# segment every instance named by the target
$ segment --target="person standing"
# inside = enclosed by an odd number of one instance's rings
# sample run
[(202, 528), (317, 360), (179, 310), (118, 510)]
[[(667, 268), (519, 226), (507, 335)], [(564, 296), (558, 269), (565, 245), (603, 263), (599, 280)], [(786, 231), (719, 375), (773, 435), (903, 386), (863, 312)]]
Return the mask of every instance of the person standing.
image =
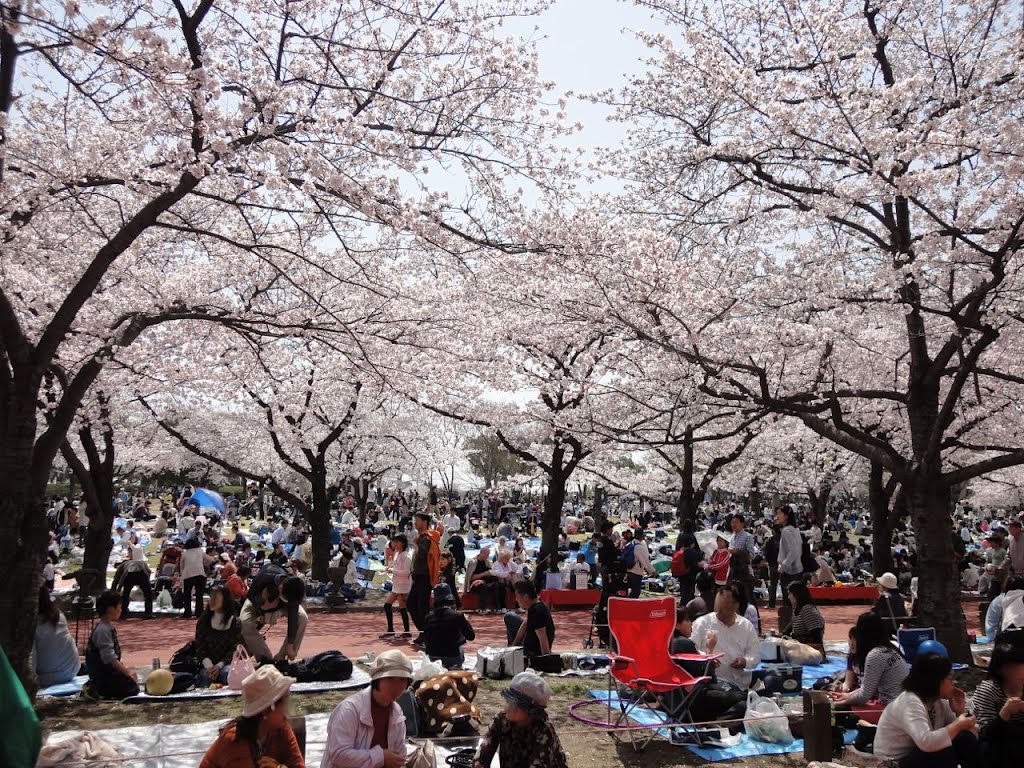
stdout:
[(391, 548), (394, 553), (391, 564), (392, 578), (392, 589), (385, 599), (384, 610), (387, 626), (387, 632), (381, 635), (379, 639), (390, 639), (395, 637), (394, 627), (393, 606), (397, 601), (403, 625), (402, 638), (410, 638), (409, 616), (407, 608), (407, 602), (412, 582), (411, 577), (412, 559), (408, 551), (408, 538), (403, 534), (396, 534), (391, 541)]
[(192, 617), (192, 593), (195, 592), (195, 613), (197, 617), (203, 612), (203, 600), (206, 583), (205, 554), (197, 537), (187, 540), (179, 561), (179, 568), (183, 586), (185, 617), (187, 619)]
[(795, 515), (790, 505), (783, 505), (776, 510), (775, 521), (779, 531), (779, 545), (778, 566), (780, 582), (783, 594), (783, 601), (778, 611), (780, 627), (788, 624), (791, 618), (791, 610), (787, 598), (789, 584), (802, 578), (803, 570), (802, 559), (803, 539), (795, 523)]
[(752, 561), (756, 553), (756, 547), (753, 535), (746, 528), (746, 522), (744, 516), (737, 514), (732, 517), (731, 524), (733, 535), (730, 547), (730, 570), (729, 581), (735, 581), (741, 583), (747, 591), (748, 600), (754, 601), (754, 580), (751, 568)]
[(1008, 557), (1010, 564), (1010, 568), (1015, 575), (1024, 575), (1024, 532), (1022, 532), (1022, 524), (1020, 518), (1014, 518), (1009, 523), (1009, 552)]
[(440, 573), (440, 563), (439, 532), (430, 528), (431, 516), (425, 513), (417, 512), (414, 517), (414, 526), (417, 534), (413, 556), (411, 574), (411, 585), (407, 601), (409, 613), (419, 633), (415, 643), (422, 645), (426, 617), (428, 612), (431, 590), (438, 581)]
[(623, 534), (624, 545), (622, 551), (623, 566), (625, 567), (629, 598), (636, 599), (640, 597), (644, 577), (656, 575), (650, 560), (650, 555), (642, 532), (634, 538), (633, 533), (627, 529)]

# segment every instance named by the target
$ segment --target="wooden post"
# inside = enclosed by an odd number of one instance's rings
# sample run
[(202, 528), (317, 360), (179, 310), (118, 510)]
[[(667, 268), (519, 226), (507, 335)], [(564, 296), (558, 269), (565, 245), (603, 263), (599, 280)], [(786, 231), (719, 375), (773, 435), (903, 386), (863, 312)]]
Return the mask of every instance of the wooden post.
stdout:
[(810, 761), (829, 761), (833, 758), (832, 737), (832, 710), (831, 703), (826, 692), (822, 691), (805, 691), (803, 696), (804, 708), (804, 759)]

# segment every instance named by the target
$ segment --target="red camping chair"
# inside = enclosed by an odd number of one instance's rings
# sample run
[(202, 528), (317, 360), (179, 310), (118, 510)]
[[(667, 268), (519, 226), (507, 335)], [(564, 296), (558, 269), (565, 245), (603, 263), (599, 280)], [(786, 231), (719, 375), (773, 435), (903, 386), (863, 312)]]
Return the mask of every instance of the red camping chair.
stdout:
[[(690, 710), (695, 697), (711, 680), (710, 676), (694, 677), (678, 665), (669, 648), (676, 622), (676, 603), (674, 598), (635, 599), (613, 597), (608, 600), (608, 620), (618, 653), (610, 653), (608, 715), (608, 721), (604, 723), (578, 718), (591, 724), (604, 725), (612, 729), (629, 727), (628, 718), (639, 709), (648, 709), (663, 714), (658, 705), (660, 696), (672, 692), (679, 693), (673, 711), (677, 723), (693, 723)], [(636, 751), (643, 749), (658, 732), (655, 728), (643, 730), (628, 729), (631, 744)], [(629, 688), (633, 695), (631, 700), (613, 699), (612, 680)], [(619, 710), (613, 722), (610, 710), (614, 705)], [(708, 663), (719, 656), (696, 657)], [(667, 722), (667, 728), (679, 727)], [(692, 656), (679, 657), (694, 661)], [(618, 738), (613, 729), (610, 734)]]

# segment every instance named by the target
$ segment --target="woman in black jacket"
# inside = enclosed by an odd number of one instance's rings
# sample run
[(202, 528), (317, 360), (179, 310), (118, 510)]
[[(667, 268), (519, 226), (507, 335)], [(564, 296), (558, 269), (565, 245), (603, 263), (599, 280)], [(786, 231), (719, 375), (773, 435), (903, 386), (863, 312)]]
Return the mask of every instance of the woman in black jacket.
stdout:
[(242, 641), (240, 621), (237, 617), (233, 598), (224, 586), (218, 585), (211, 589), (207, 607), (197, 621), (194, 645), (195, 657), (202, 663), (197, 683), (201, 688), (215, 683), (225, 684), (233, 654), (236, 648)]
[(465, 616), (454, 607), (455, 598), (451, 589), (447, 584), (441, 583), (433, 589), (434, 607), (427, 615), (423, 632), (425, 652), (432, 661), (438, 661), (447, 669), (461, 669), (465, 659), (462, 647), (466, 642), (475, 639), (475, 632)]

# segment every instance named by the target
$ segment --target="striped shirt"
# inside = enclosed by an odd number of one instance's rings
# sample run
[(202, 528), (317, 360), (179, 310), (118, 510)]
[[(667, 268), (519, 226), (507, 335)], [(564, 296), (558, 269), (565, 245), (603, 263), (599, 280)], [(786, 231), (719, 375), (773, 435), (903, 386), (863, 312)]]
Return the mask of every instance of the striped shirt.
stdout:
[(817, 644), (822, 642), (825, 623), (817, 607), (812, 604), (805, 604), (798, 613), (794, 615), (790, 624), (783, 633), (803, 643)]
[(906, 661), (896, 649), (891, 647), (876, 647), (868, 653), (865, 660), (863, 676), (860, 687), (849, 695), (848, 704), (864, 704), (871, 700), (879, 700), (886, 706), (903, 692), (902, 684), (909, 671)]

